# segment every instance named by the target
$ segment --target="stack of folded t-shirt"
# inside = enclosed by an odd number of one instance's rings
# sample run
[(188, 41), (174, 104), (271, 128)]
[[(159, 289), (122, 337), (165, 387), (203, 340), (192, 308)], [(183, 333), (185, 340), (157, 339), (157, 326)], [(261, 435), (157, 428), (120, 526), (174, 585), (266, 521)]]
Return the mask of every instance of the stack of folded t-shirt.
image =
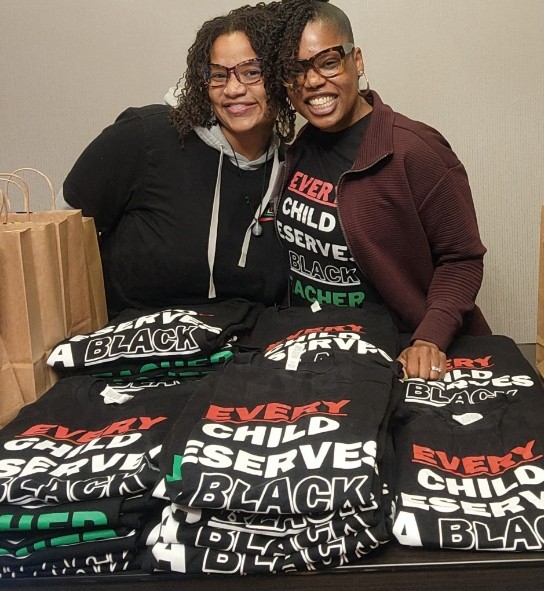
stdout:
[(144, 552), (141, 536), (149, 521), (156, 521), (164, 504), (150, 496), (159, 476), (158, 460), (163, 442), (193, 391), (192, 384), (156, 383), (146, 391), (118, 392), (103, 380), (86, 376), (73, 376), (59, 381), (36, 402), (22, 409), (18, 416), (0, 432), (0, 578), (43, 576), (123, 571), (140, 568)]
[[(272, 309), (261, 314), (252, 338), (242, 344), (249, 349), (262, 347), (266, 353), (241, 354), (221, 371), (202, 380), (170, 434), (161, 457), (164, 475), (153, 494), (172, 502), (163, 512), (161, 522), (147, 535), (149, 568), (190, 573), (248, 573), (320, 570), (358, 561), (389, 538), (382, 498), (383, 484), (381, 464), (390, 410), (390, 393), (398, 365), (392, 359), (396, 345), (396, 333), (388, 315), (376, 309), (368, 312), (335, 308), (330, 315), (301, 308), (288, 310)], [(262, 328), (268, 314), (272, 319), (268, 338)]]
[(447, 372), (443, 381), (406, 380), (400, 389), (401, 401), (395, 413), (394, 438), (397, 468), (396, 507), (393, 532), (400, 543), (413, 546), (473, 550), (513, 551), (542, 550), (544, 546), (544, 432), (544, 391), (539, 377), (511, 339), (499, 336), (463, 336), (456, 340), (447, 354)]
[(110, 382), (200, 377), (220, 366), (233, 355), (231, 344), (252, 328), (263, 306), (241, 299), (232, 299), (223, 302), (189, 306), (181, 308), (166, 308), (147, 310), (127, 309), (103, 328), (92, 333), (74, 336), (58, 344), (48, 358), (48, 364), (61, 375), (85, 374), (106, 379)]

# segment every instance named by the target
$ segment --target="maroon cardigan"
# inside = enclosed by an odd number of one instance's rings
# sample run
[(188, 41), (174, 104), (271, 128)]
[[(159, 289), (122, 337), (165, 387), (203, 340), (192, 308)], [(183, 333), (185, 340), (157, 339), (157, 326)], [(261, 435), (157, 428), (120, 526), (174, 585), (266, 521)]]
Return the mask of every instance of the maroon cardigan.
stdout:
[[(395, 112), (372, 91), (366, 99), (374, 107), (362, 143), (352, 168), (341, 176), (336, 188), (339, 218), (349, 248), (360, 269), (374, 285), (393, 314), (401, 331), (412, 333), (412, 340), (421, 339), (433, 342), (444, 352), (456, 334), (490, 334), (490, 329), (475, 301), (482, 280), (485, 249), (480, 239), (472, 196), (465, 170), (446, 140), (434, 129)], [(284, 183), (291, 177), (299, 152), (304, 149), (307, 135), (303, 129), (287, 153)]]

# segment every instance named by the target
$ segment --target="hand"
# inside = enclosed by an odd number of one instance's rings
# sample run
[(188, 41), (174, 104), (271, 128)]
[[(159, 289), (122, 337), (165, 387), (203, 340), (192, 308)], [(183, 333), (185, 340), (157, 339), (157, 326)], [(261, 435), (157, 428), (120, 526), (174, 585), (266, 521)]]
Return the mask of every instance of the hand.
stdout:
[(414, 378), (418, 377), (427, 380), (438, 380), (444, 378), (446, 370), (446, 355), (433, 343), (421, 340), (415, 340), (410, 347), (403, 350), (399, 355), (397, 359), (403, 365), (405, 373), (408, 378)]

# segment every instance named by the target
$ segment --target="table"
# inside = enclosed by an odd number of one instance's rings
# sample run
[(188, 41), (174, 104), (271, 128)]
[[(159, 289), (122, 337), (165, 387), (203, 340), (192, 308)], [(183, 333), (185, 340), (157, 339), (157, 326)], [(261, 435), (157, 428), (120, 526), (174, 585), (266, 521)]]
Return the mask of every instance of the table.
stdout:
[[(404, 591), (438, 590), (443, 591), (520, 591), (544, 589), (544, 553), (534, 552), (515, 553), (499, 552), (480, 552), (447, 550), (435, 551), (400, 546), (397, 542), (390, 542), (372, 553), (359, 565), (344, 569), (315, 573), (251, 576), (198, 576), (173, 573), (135, 573), (89, 576), (6, 581), (0, 579), (0, 590), (38, 589), (60, 591), (202, 591), (242, 591), (246, 590), (271, 591), (331, 591), (344, 588), (349, 590), (380, 591), (398, 589)], [(535, 344), (529, 343), (518, 345), (525, 357), (534, 365), (535, 361)]]

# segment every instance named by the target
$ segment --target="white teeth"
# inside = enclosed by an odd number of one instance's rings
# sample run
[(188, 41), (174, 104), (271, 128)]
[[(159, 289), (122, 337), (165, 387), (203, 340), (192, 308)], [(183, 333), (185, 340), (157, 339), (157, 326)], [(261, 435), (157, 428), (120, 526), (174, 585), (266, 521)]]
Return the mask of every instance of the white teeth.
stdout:
[(322, 96), (318, 97), (314, 97), (316, 98), (309, 99), (308, 103), (312, 106), (315, 107), (325, 107), (329, 106), (334, 102), (335, 98), (334, 96)]

